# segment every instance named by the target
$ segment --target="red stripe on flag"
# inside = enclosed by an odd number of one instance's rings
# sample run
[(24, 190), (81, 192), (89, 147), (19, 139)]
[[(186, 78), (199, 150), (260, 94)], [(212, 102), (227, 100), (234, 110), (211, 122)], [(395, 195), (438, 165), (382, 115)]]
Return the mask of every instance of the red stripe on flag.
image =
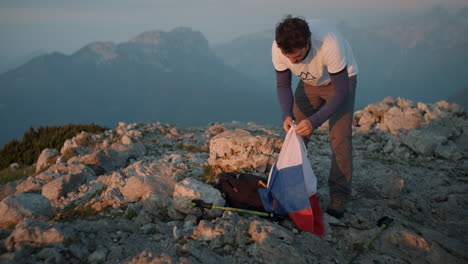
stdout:
[(289, 214), (289, 216), (298, 228), (306, 232), (312, 233), (320, 237), (324, 237), (324, 230), (323, 217), (316, 195), (314, 195), (310, 197), (309, 196), (309, 200), (311, 207), (300, 211)]

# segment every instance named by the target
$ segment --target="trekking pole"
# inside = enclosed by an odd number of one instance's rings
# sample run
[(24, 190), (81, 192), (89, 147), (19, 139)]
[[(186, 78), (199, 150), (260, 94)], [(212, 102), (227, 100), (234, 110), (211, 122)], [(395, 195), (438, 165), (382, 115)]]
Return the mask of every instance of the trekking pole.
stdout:
[(379, 227), (378, 231), (362, 246), (350, 261), (349, 264), (352, 264), (364, 251), (368, 249), (371, 244), (380, 236), (385, 229), (387, 229), (394, 220), (392, 217), (385, 216), (379, 219), (377, 224)]
[(219, 209), (227, 211), (232, 211), (250, 214), (259, 216), (268, 217), (271, 215), (269, 213), (256, 211), (229, 207), (225, 207), (213, 205), (212, 203), (207, 203), (201, 200), (192, 200), (191, 203), (191, 207), (198, 207), (202, 209)]

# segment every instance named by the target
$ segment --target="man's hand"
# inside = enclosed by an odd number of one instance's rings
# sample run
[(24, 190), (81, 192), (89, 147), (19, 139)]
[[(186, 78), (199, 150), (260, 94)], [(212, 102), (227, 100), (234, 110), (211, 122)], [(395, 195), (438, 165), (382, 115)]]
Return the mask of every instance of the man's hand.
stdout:
[(286, 133), (288, 132), (291, 127), (292, 125), (293, 127), (293, 121), (292, 117), (288, 116), (283, 122), (283, 127)]
[(301, 136), (306, 137), (310, 136), (312, 133), (314, 129), (312, 123), (307, 119), (303, 119), (296, 127), (296, 133)]

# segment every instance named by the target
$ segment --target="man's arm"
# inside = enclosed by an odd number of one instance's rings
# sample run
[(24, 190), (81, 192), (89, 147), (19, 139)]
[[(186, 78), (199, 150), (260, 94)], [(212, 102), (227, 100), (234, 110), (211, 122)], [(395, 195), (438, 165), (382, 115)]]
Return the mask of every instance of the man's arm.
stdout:
[(291, 71), (288, 69), (284, 71), (276, 71), (277, 96), (278, 98), (282, 113), (283, 120), (289, 117), (293, 118), (293, 114), (292, 110), (293, 106), (293, 97), (291, 87), (291, 81), (292, 75)]
[(320, 110), (308, 118), (311, 122), (313, 126), (313, 130), (317, 128), (327, 120), (335, 113), (349, 95), (349, 80), (347, 68), (346, 66), (344, 69), (336, 73), (329, 73), (331, 81), (335, 89), (335, 93), (326, 103)]

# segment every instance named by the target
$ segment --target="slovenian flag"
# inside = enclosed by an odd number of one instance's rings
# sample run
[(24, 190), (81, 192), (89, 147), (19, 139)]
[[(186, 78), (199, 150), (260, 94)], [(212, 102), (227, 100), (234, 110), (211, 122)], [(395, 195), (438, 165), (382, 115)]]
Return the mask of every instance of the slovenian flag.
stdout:
[(307, 156), (307, 151), (304, 143), (301, 137), (297, 135), (294, 127), (291, 127), (287, 134), (278, 158), (271, 170), (268, 180), (267, 188), (258, 189), (265, 211), (272, 212), (277, 215), (288, 215), (298, 228), (304, 231), (316, 234), (321, 237), (324, 235), (323, 216), (316, 196), (317, 186), (317, 181)]

